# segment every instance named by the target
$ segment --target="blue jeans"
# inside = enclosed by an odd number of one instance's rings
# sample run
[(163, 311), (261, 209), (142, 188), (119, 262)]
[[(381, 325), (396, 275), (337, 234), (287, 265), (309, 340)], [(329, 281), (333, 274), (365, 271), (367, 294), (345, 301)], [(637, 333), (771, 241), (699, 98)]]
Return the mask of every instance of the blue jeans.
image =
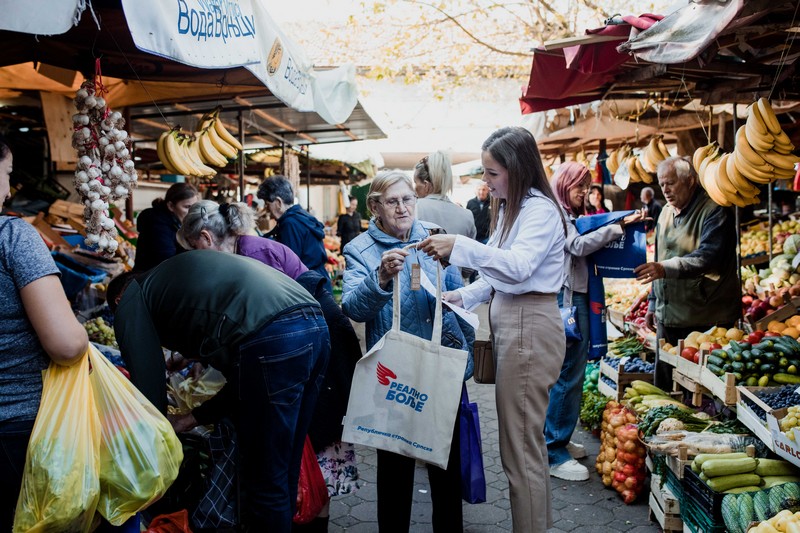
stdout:
[(235, 388), (238, 392), (238, 433), (242, 460), (240, 469), (245, 493), (243, 509), (247, 512), (246, 522), (250, 531), (290, 532), (295, 511), (299, 472), (304, 443), (329, 358), (330, 346), (328, 330), (321, 309), (308, 306), (281, 315), (239, 343), (239, 372), (234, 372)]
[[(560, 465), (571, 459), (566, 447), (571, 438), (579, 417), (585, 369), (588, 357), (589, 335), (589, 303), (587, 294), (575, 292), (572, 297), (572, 305), (576, 307), (577, 322), (583, 340), (567, 346), (564, 361), (557, 381), (550, 391), (545, 428), (545, 435), (550, 466)], [(563, 301), (563, 291), (558, 297), (559, 307)]]
[(11, 530), (18, 496), (20, 491), (28, 444), (35, 420), (9, 422), (0, 423), (0, 474), (2, 481), (0, 485), (0, 531), (6, 532)]

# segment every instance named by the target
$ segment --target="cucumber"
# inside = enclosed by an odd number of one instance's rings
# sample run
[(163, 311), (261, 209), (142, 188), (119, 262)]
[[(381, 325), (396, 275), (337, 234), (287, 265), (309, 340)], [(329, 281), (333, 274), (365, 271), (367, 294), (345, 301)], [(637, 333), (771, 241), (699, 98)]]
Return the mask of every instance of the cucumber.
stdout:
[(748, 524), (756, 519), (754, 508), (753, 496), (749, 493), (743, 493), (738, 496), (737, 502), (739, 506), (739, 514), (741, 523)]
[(766, 520), (771, 516), (769, 506), (769, 499), (767, 491), (759, 491), (753, 497), (753, 502), (756, 519), (761, 522)]
[(759, 459), (758, 464), (756, 468), (755, 473), (763, 477), (768, 476), (796, 476), (800, 475), (800, 470), (788, 461), (776, 459)]
[(726, 360), (729, 356), (729, 355), (725, 350), (719, 349), (715, 349), (711, 351), (711, 355), (719, 358), (723, 360)]
[(713, 355), (709, 355), (707, 359), (707, 365), (713, 365), (718, 367), (722, 367), (726, 362), (726, 361), (718, 357)]
[(800, 485), (793, 483), (788, 483), (784, 488), (784, 492), (788, 498), (792, 498), (800, 500)]
[(773, 486), (768, 490), (771, 515), (775, 515), (777, 513), (781, 510), (781, 504), (784, 499), (784, 494), (783, 490), (781, 486)]
[(772, 379), (776, 382), (783, 384), (800, 384), (800, 375), (784, 373), (775, 373)]
[(721, 505), (721, 513), (728, 532), (737, 533), (741, 532), (741, 528), (739, 525), (740, 520), (738, 499), (735, 494), (728, 494), (723, 499)]
[(749, 457), (744, 458), (730, 459), (711, 459), (704, 462), (701, 468), (703, 473), (710, 478), (740, 474), (746, 474), (754, 472), (758, 464), (756, 459)]
[(762, 351), (766, 351), (771, 350), (774, 346), (774, 345), (773, 341), (769, 340), (765, 340), (755, 345), (754, 348)]
[(764, 387), (768, 386), (770, 379), (770, 375), (766, 374), (758, 378), (758, 383), (756, 384), (760, 387)]
[(723, 492), (730, 489), (738, 487), (751, 486), (760, 485), (761, 481), (760, 477), (754, 474), (740, 474), (728, 475), (710, 478), (707, 483), (710, 488), (716, 492)]
[(725, 371), (720, 367), (713, 364), (707, 364), (707, 367), (709, 371), (710, 371), (717, 376), (721, 376), (724, 375)]
[(738, 362), (734, 362), (732, 363), (731, 364), (732, 370), (735, 372), (741, 372), (745, 370), (745, 366), (744, 363)]

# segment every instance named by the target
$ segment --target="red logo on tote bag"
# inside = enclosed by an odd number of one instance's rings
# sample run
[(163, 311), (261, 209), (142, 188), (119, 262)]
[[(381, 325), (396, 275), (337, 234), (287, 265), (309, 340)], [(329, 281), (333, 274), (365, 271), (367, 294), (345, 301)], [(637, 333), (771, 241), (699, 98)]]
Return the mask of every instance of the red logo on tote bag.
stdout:
[(378, 382), (382, 385), (386, 386), (390, 383), (389, 379), (396, 379), (397, 375), (391, 370), (378, 362), (376, 374), (377, 373)]

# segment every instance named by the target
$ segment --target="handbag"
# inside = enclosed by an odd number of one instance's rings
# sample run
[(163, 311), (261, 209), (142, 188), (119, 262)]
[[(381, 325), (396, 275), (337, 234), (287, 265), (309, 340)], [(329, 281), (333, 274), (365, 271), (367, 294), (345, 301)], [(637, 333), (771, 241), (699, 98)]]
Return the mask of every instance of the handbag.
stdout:
[(471, 504), (482, 503), (486, 501), (486, 484), (482, 454), (482, 446), (477, 404), (469, 401), (466, 383), (462, 388), (461, 402), (459, 411), (460, 429), (460, 449), (461, 487), (462, 499)]
[(562, 305), (559, 310), (564, 324), (566, 339), (568, 343), (575, 342), (579, 342), (583, 339), (578, 326), (576, 315), (577, 309), (572, 304), (572, 289), (574, 276), (572, 270), (574, 267), (573, 265), (570, 270), (570, 281), (569, 286), (565, 286), (563, 290), (564, 291)]
[(317, 517), (329, 499), (327, 486), (312, 446), (310, 439), (306, 436), (302, 457), (298, 484), (297, 509), (292, 521), (297, 524), (307, 524)]
[(441, 269), (437, 263), (435, 310), (432, 339), (427, 340), (400, 330), (400, 275), (395, 277), (393, 291), (393, 316), (392, 327), (356, 365), (343, 429), (342, 441), (389, 451), (445, 468), (448, 462), (465, 369), (467, 364), (468, 352), (441, 345), (442, 331), (442, 310)]

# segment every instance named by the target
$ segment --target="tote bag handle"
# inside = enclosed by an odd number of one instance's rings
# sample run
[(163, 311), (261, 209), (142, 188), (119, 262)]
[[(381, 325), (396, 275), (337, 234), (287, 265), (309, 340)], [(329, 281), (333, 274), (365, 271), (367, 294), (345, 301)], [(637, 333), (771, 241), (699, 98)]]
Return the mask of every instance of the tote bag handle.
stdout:
[[(435, 313), (432, 335), (431, 340), (437, 346), (441, 345), (442, 331), (443, 324), (442, 309), (441, 267), (438, 261), (436, 263), (436, 290)], [(406, 271), (404, 270), (396, 274), (393, 285), (393, 315), (392, 330), (396, 332), (400, 332), (401, 305), (400, 304), (400, 275)], [(424, 275), (423, 271), (420, 275)]]

